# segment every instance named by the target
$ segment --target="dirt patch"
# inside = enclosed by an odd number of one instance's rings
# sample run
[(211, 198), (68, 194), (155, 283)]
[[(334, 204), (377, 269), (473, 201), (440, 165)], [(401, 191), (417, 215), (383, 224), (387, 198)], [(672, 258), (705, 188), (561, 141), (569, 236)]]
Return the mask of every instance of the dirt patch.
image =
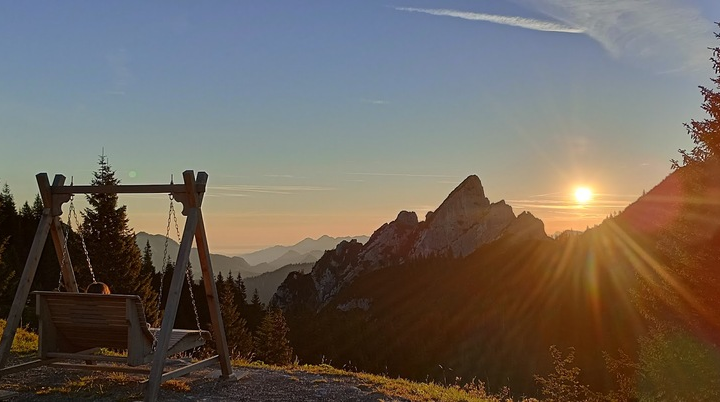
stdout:
[[(165, 401), (354, 401), (360, 402), (381, 401), (403, 401), (379, 392), (374, 386), (352, 376), (307, 373), (300, 370), (278, 370), (255, 367), (235, 367), (233, 379), (219, 379), (220, 372), (216, 369), (199, 370), (184, 377), (166, 382), (160, 390), (160, 400)], [(0, 390), (13, 391), (18, 394), (2, 399), (8, 401), (71, 401), (82, 400), (105, 401), (134, 401), (143, 399), (143, 388), (139, 383), (148, 377), (132, 374), (97, 372), (40, 367), (0, 378)], [(174, 365), (187, 364), (181, 361)]]

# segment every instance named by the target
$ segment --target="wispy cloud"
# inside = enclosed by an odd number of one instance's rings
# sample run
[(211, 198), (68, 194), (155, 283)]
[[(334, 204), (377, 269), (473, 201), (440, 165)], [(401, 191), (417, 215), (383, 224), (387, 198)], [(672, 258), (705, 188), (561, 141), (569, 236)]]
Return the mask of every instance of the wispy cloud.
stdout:
[(392, 7), (400, 11), (422, 13), (439, 16), (449, 16), (468, 20), (489, 22), (542, 31), (581, 33), (595, 40), (613, 57), (641, 64), (647, 69), (660, 73), (671, 73), (687, 71), (706, 71), (710, 54), (707, 48), (714, 45), (713, 24), (700, 13), (691, 3), (683, 0), (512, 0), (515, 2), (558, 21), (556, 22), (512, 16), (505, 16), (447, 9), (432, 9), (405, 7)]
[(386, 100), (380, 99), (360, 99), (360, 102), (363, 103), (377, 105), (386, 105), (390, 104), (390, 102)]
[(416, 12), (439, 16), (447, 16), (476, 21), (482, 21), (541, 31), (571, 33), (583, 33), (582, 29), (564, 24), (548, 21), (534, 19), (514, 16), (506, 16), (463, 11), (444, 9), (430, 9), (406, 7), (394, 7), (397, 11)]
[(611, 213), (625, 209), (628, 205), (637, 199), (639, 195), (621, 194), (611, 194), (595, 193), (592, 200), (586, 204), (580, 204), (576, 203), (571, 194), (560, 192), (530, 195), (525, 198), (519, 199), (510, 199), (505, 201), (510, 205), (517, 210), (535, 211), (544, 213), (563, 214), (586, 217), (595, 216), (604, 217)]
[(597, 41), (614, 57), (645, 63), (657, 72), (668, 72), (706, 68), (709, 55), (707, 47), (713, 45), (713, 24), (702, 16), (699, 10), (685, 0), (515, 0), (516, 2), (527, 6), (573, 26), (581, 27), (586, 35)]
[(214, 192), (229, 196), (246, 196), (250, 193), (260, 193), (285, 195), (294, 194), (301, 192), (318, 191), (326, 191), (333, 190), (333, 188), (316, 186), (291, 186), (255, 185), (220, 185), (218, 186), (211, 186)]
[(377, 173), (359, 172), (354, 173), (345, 173), (349, 175), (368, 176), (387, 176), (410, 177), (415, 177), (436, 178), (455, 178), (459, 176), (446, 175), (428, 174), (417, 174), (395, 173)]

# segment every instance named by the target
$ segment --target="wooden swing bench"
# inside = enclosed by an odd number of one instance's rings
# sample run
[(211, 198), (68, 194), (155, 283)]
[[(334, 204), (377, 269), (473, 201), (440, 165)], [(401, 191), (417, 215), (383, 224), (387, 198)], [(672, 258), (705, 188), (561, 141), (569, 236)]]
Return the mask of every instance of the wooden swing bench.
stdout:
[[(58, 292), (39, 291), (33, 292), (37, 300), (37, 313), (39, 317), (39, 359), (0, 370), (4, 374), (44, 365), (78, 369), (143, 373), (149, 373), (149, 369), (133, 367), (150, 363), (154, 357), (155, 339), (160, 330), (147, 325), (142, 303), (139, 296), (114, 294), (109, 295), (68, 292)], [(165, 356), (169, 356), (204, 345), (208, 331), (172, 329), (170, 340)], [(180, 376), (204, 366), (217, 362), (217, 356), (163, 374), (162, 381)], [(102, 348), (127, 351), (127, 356), (108, 356), (95, 353)], [(86, 364), (61, 363), (60, 360), (84, 360)], [(95, 362), (116, 363), (112, 365), (100, 365)], [(121, 362), (129, 368), (116, 364)]]
[[(182, 173), (184, 184), (171, 184), (123, 185), (65, 185), (65, 175), (55, 175), (52, 185), (46, 173), (36, 175), (44, 208), (0, 341), (0, 376), (36, 367), (48, 365), (74, 369), (85, 369), (149, 374), (144, 397), (144, 401), (156, 401), (159, 397), (160, 383), (217, 363), (223, 379), (234, 378), (201, 209), (208, 177), (207, 173), (199, 172), (196, 177), (191, 169)], [(141, 300), (137, 295), (103, 295), (79, 293), (72, 264), (66, 249), (66, 238), (60, 218), (63, 203), (71, 201), (74, 194), (116, 194), (121, 193), (141, 194), (160, 193), (170, 194), (170, 198), (181, 203), (186, 220), (176, 261), (177, 267), (187, 267), (194, 238), (198, 250), (208, 309), (217, 355), (166, 373), (165, 368), (168, 356), (203, 344), (208, 331), (196, 330), (177, 330), (172, 328), (178, 311), (186, 270), (176, 269), (172, 276), (160, 329), (148, 328)], [(69, 292), (35, 292), (39, 318), (39, 359), (10, 367), (6, 367), (12, 343), (22, 315), (45, 243), (50, 234), (61, 268), (63, 285)], [(126, 350), (127, 356), (107, 356), (96, 353), (102, 348)], [(63, 363), (62, 360), (80, 360), (77, 364)]]

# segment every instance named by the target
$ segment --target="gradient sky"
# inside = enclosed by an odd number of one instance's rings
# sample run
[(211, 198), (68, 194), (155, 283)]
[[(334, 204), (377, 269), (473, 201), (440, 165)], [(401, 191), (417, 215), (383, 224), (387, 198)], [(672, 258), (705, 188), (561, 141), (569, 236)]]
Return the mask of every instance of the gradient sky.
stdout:
[[(212, 251), (233, 254), (276, 244), (291, 244), (308, 237), (369, 234), (403, 210), (415, 210), (421, 219), (469, 174), (478, 174), (492, 203), (504, 199), (519, 213), (525, 210), (544, 220), (548, 234), (569, 228), (582, 229), (623, 208), (670, 173), (670, 159), (678, 157), (677, 149), (692, 147), (682, 123), (704, 118), (698, 86), (711, 84), (710, 46), (716, 46), (713, 21), (720, 20), (720, 3), (716, 0), (517, 0), (429, 1), (404, 0), (152, 2), (32, 1), (0, 3), (0, 183), (8, 183), (18, 206), (36, 195), (35, 173), (72, 175), (76, 184), (88, 183), (103, 147), (123, 184), (166, 183), (186, 169), (209, 172), (209, 187), (203, 208)], [(133, 229), (164, 234), (168, 204), (166, 195), (123, 195)], [(577, 185), (588, 185), (597, 193), (592, 204), (577, 207), (571, 195)]]

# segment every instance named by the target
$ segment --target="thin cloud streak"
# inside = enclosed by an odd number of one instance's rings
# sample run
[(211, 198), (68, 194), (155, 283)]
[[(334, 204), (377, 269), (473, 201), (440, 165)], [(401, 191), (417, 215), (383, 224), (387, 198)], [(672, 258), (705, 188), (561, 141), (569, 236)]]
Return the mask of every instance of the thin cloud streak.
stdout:
[(430, 9), (406, 7), (394, 7), (395, 10), (401, 11), (423, 13), (438, 16), (446, 16), (475, 21), (482, 21), (540, 31), (568, 33), (584, 33), (583, 29), (578, 28), (571, 26), (553, 22), (514, 16), (505, 16), (489, 14), (470, 12), (446, 9)]
[(211, 186), (210, 188), (214, 191), (230, 196), (245, 196), (245, 193), (256, 193), (273, 194), (288, 195), (301, 192), (318, 191), (328, 191), (334, 189), (329, 187), (309, 186), (283, 186), (261, 185), (221, 185), (219, 186)]
[(706, 48), (713, 45), (714, 37), (712, 33), (714, 25), (702, 16), (699, 10), (683, 0), (515, 0), (515, 1), (573, 26), (581, 27), (586, 35), (598, 42), (614, 57), (643, 63), (652, 68), (658, 73), (668, 73), (701, 70), (706, 67), (710, 53)]
[(393, 173), (373, 173), (355, 172), (353, 173), (345, 173), (348, 175), (372, 176), (387, 176), (410, 177), (416, 177), (437, 178), (455, 178), (459, 176), (445, 175), (423, 174), (415, 174)]
[(377, 105), (386, 105), (390, 104), (390, 102), (386, 100), (380, 99), (360, 99), (360, 102), (363, 103)]

